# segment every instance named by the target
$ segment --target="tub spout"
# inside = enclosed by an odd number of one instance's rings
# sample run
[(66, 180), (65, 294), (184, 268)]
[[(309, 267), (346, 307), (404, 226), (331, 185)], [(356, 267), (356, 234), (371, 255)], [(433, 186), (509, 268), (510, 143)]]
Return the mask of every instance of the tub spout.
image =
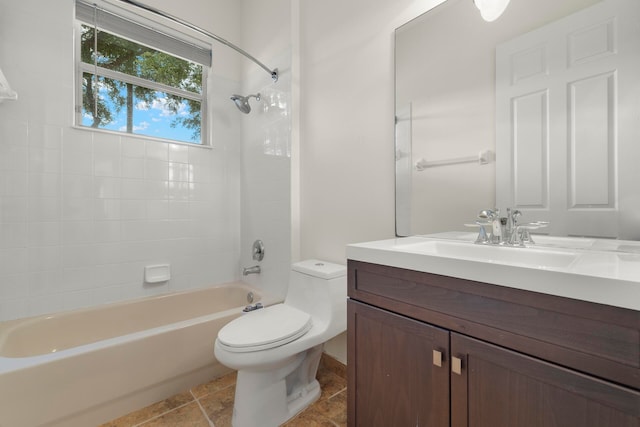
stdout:
[(259, 265), (255, 265), (255, 266), (243, 268), (243, 276), (246, 276), (250, 274), (259, 274), (261, 271), (261, 269)]

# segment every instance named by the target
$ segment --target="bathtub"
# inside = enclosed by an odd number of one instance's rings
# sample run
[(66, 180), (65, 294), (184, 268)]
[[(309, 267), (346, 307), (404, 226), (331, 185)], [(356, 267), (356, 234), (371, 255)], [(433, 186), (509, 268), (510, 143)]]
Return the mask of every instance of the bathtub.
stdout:
[(86, 427), (100, 424), (225, 374), (230, 371), (215, 360), (213, 347), (219, 328), (240, 314), (247, 302), (247, 293), (253, 292), (255, 300), (267, 305), (278, 302), (243, 283), (236, 282), (190, 291), (164, 295), (91, 308), (0, 323), (0, 427), (73, 426)]

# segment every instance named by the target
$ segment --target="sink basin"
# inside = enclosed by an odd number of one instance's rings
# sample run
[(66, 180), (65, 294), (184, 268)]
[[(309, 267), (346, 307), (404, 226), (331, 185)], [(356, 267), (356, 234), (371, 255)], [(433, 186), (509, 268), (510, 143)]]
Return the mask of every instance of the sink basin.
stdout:
[(544, 248), (528, 248), (501, 246), (480, 245), (464, 242), (429, 240), (396, 245), (398, 250), (414, 253), (451, 258), (457, 258), (475, 261), (518, 266), (541, 269), (560, 269), (567, 268), (578, 258), (578, 254), (572, 251), (566, 251)]
[(541, 235), (534, 236), (536, 245), (540, 245), (554, 247), (562, 248), (581, 249), (588, 249), (592, 247), (595, 243), (595, 239), (590, 238), (568, 237), (551, 236)]
[(483, 245), (473, 243), (476, 233), (451, 231), (439, 233), (352, 244), (347, 246), (347, 258), (352, 261), (376, 264), (510, 287), (530, 291), (636, 310), (640, 310), (640, 241), (587, 238), (534, 236), (537, 244), (530, 247), (518, 247)]

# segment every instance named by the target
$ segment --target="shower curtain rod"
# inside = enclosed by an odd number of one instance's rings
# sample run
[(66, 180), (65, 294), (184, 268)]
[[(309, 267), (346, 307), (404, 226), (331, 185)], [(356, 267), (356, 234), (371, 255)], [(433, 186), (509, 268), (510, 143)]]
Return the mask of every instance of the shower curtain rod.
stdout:
[(223, 38), (190, 23), (160, 10), (134, 0), (119, 0), (121, 1), (155, 14), (179, 24), (215, 40), (233, 49), (258, 65), (269, 73), (274, 82), (277, 82), (279, 77), (277, 68), (271, 69), (244, 50)]

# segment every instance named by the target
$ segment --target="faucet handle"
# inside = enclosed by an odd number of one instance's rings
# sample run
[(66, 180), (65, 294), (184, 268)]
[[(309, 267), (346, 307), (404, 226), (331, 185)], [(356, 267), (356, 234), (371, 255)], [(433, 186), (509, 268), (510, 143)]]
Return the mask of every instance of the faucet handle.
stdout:
[(480, 219), (491, 220), (492, 220), (496, 217), (497, 213), (496, 212), (489, 209), (487, 209), (479, 212), (477, 217)]
[(482, 221), (478, 220), (473, 223), (465, 224), (465, 226), (470, 227), (479, 227), (479, 233), (475, 241), (476, 244), (487, 244), (490, 240), (485, 229), (485, 225), (489, 225), (492, 223), (489, 221)]

